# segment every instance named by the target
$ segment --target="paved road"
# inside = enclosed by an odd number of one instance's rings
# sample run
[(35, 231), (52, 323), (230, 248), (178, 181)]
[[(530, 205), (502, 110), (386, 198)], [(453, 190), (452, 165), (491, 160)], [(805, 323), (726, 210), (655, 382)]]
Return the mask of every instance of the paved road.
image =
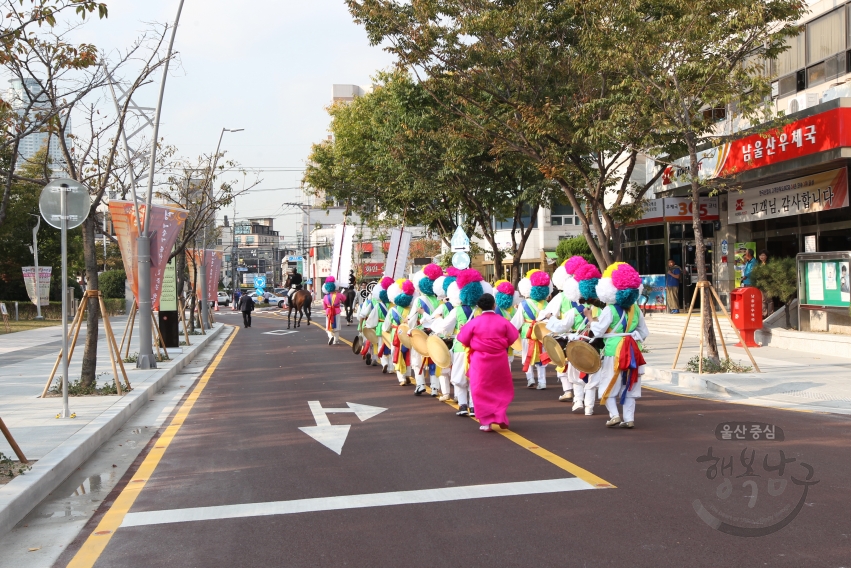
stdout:
[[(56, 565), (107, 566), (473, 566), (851, 566), (851, 457), (847, 448), (851, 425), (845, 417), (742, 406), (648, 391), (639, 403), (635, 430), (607, 430), (603, 411), (592, 417), (571, 415), (567, 404), (555, 401), (561, 389), (527, 390), (517, 367), (511, 432), (484, 434), (473, 419), (456, 417), (451, 407), (428, 397), (414, 397), (412, 387), (399, 387), (394, 377), (363, 365), (347, 346), (326, 346), (322, 330), (312, 325), (284, 335), (269, 334), (287, 328), (275, 314), (259, 314), (252, 328), (241, 330), (176, 409), (170, 424), (155, 438)], [(767, 423), (783, 429), (785, 440), (717, 440), (715, 426), (727, 422)], [(319, 426), (326, 421), (335, 427), (315, 434), (332, 446), (340, 443), (341, 426), (349, 425), (340, 455), (299, 429)], [(696, 461), (711, 449), (720, 463)], [(749, 533), (771, 533), (753, 539), (742, 535)], [(782, 451), (788, 463), (777, 469)]]

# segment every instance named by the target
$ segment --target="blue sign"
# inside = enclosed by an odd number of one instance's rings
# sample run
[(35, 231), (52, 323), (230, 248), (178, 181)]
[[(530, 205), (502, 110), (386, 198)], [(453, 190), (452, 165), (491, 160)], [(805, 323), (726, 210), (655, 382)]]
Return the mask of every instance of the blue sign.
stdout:
[(237, 271), (240, 272), (247, 272), (248, 270), (248, 268), (246, 267), (237, 267)]
[(302, 256), (288, 256), (287, 259), (288, 262), (300, 262), (304, 261), (304, 257)]
[(266, 277), (263, 275), (258, 275), (254, 277), (254, 286), (259, 289), (261, 289), (265, 287), (266, 283)]

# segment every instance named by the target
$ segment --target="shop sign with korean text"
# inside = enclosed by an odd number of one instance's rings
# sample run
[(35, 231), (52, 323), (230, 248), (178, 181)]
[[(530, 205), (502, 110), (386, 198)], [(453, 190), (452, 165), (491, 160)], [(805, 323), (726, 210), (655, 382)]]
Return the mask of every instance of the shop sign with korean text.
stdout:
[(730, 193), (728, 212), (730, 224), (759, 220), (837, 209), (849, 206), (847, 168), (829, 171), (748, 189), (741, 193)]

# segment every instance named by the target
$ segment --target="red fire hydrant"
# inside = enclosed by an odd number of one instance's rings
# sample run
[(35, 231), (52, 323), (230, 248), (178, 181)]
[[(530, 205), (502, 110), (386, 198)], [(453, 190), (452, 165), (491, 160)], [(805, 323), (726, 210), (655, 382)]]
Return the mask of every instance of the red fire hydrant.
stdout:
[[(745, 345), (749, 347), (759, 347), (754, 338), (755, 331), (761, 329), (763, 324), (762, 315), (762, 295), (760, 289), (753, 287), (743, 287), (731, 291), (731, 310), (733, 322), (737, 329), (740, 330)], [(735, 345), (741, 347), (741, 342)]]

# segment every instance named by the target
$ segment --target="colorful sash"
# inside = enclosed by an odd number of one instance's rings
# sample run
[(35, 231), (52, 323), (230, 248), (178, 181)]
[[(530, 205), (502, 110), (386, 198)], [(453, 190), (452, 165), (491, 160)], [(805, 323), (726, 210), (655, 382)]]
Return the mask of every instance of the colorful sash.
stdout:
[[(601, 403), (605, 404), (616, 384), (619, 376), (623, 373), (622, 381), (627, 387), (620, 398), (622, 404), (625, 399), (626, 391), (631, 390), (639, 378), (638, 368), (646, 363), (636, 341), (629, 335), (615, 338), (620, 340), (615, 349), (613, 374), (608, 385), (601, 398)], [(618, 328), (624, 323), (624, 315), (628, 316), (623, 329), (629, 331), (634, 330), (637, 325), (636, 306), (632, 305), (628, 312), (618, 306), (612, 306), (620, 317), (616, 324), (611, 325), (607, 333), (619, 333)]]
[(326, 314), (326, 331), (336, 330), (337, 326), (336, 315), (340, 313), (339, 302), (339, 294), (335, 292), (327, 294), (324, 299), (324, 310)]
[(549, 356), (543, 351), (543, 344), (534, 337), (534, 326), (539, 309), (533, 310), (528, 301), (524, 301), (522, 305), (524, 313), (524, 325), (527, 327), (525, 337), (527, 341), (527, 351), (523, 366), (523, 371), (527, 372), (531, 365), (547, 365), (551, 360)]
[(410, 350), (401, 344), (398, 333), (398, 328), (402, 321), (408, 315), (404, 312), (409, 309), (404, 307), (401, 315), (395, 307), (391, 312), (393, 320), (391, 335), (392, 336), (393, 356), (393, 360), (396, 371), (404, 374), (410, 364)]

